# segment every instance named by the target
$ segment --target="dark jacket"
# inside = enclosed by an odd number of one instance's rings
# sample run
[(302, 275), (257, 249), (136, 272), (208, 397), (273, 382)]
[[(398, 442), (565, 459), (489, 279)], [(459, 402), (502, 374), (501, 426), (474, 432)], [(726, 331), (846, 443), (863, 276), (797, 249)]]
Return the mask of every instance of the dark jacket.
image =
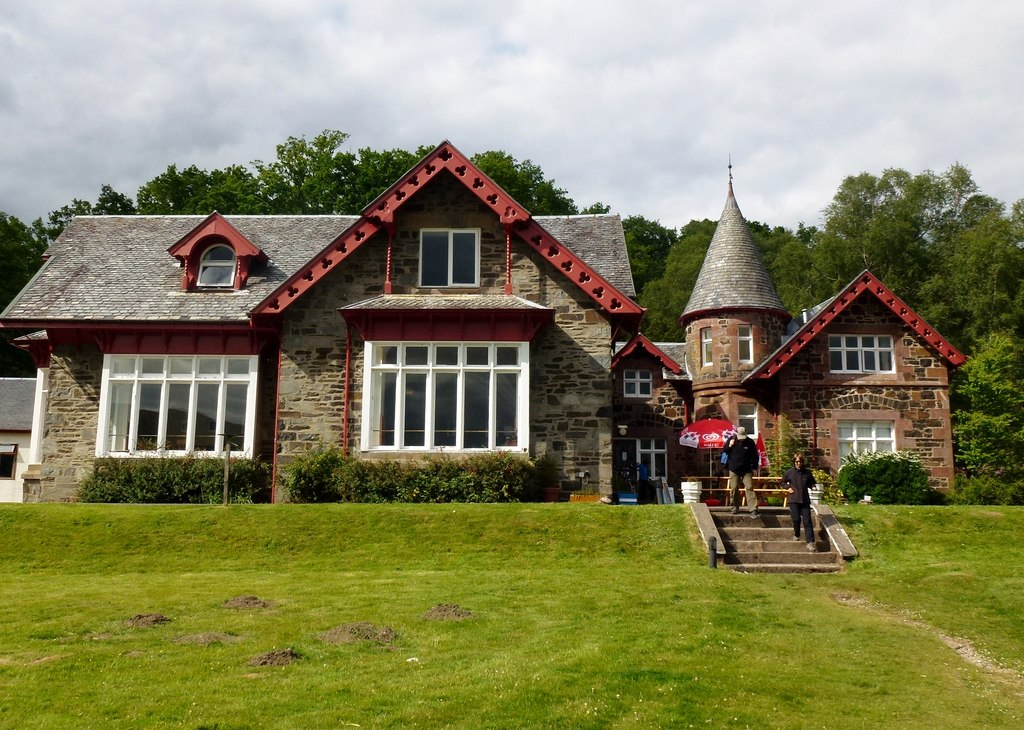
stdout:
[(741, 475), (754, 472), (759, 468), (760, 460), (756, 444), (749, 436), (743, 439), (731, 438), (727, 444), (724, 450), (728, 455), (726, 466), (729, 471)]
[(795, 504), (810, 504), (810, 499), (809, 490), (815, 487), (816, 483), (812, 473), (807, 467), (802, 467), (798, 468), (794, 466), (786, 471), (782, 479), (782, 486), (793, 488), (793, 492), (788, 496), (788, 502)]

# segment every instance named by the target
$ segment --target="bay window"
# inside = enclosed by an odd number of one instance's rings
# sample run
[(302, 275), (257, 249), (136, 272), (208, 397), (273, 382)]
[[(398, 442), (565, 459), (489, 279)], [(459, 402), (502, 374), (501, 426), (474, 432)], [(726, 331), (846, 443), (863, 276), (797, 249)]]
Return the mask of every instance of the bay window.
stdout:
[(369, 385), (363, 405), (363, 448), (373, 450), (490, 450), (512, 448), (522, 450), (527, 445), (529, 350), (528, 343), (462, 343), (368, 342), (365, 352), (365, 380)]
[(256, 356), (126, 355), (105, 355), (103, 368), (99, 430), (96, 456), (121, 455), (180, 454), (209, 452), (220, 453), (228, 443), (232, 449), (251, 456), (254, 436), (257, 364)]

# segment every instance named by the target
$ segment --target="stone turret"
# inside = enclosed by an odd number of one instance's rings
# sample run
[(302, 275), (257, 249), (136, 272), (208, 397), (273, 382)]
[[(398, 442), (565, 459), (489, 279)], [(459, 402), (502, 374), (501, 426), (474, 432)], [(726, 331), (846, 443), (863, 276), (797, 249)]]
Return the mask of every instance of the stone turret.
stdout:
[(679, 320), (686, 331), (686, 365), (692, 379), (695, 417), (722, 416), (736, 422), (740, 415), (739, 402), (754, 403), (743, 392), (740, 381), (780, 344), (790, 317), (778, 294), (735, 198), (731, 178), (726, 203), (689, 300)]

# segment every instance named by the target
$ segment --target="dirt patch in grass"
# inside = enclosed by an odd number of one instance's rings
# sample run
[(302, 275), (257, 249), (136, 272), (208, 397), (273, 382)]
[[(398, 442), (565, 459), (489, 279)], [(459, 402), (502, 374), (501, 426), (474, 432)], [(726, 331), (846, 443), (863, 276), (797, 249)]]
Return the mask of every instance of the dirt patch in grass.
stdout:
[(296, 661), (301, 657), (291, 648), (285, 648), (271, 651), (253, 658), (249, 663), (252, 666), (286, 666)]
[(390, 627), (378, 627), (368, 622), (356, 622), (339, 626), (323, 633), (318, 637), (324, 642), (333, 644), (348, 643), (374, 643), (390, 645), (397, 639), (397, 633)]
[(253, 595), (244, 595), (229, 599), (222, 604), (222, 607), (233, 609), (262, 609), (271, 607), (272, 603)]
[(984, 670), (1021, 684), (1022, 678), (1014, 671), (998, 664), (979, 652), (969, 640), (951, 636), (926, 623), (855, 594), (840, 592), (832, 594), (833, 599), (842, 604), (865, 610), (873, 611), (901, 624), (925, 631), (933, 635), (954, 651), (966, 662)]
[(206, 646), (219, 643), (224, 644), (241, 642), (243, 640), (240, 636), (229, 634), (213, 632), (190, 635), (185, 635), (176, 637), (172, 639), (172, 643), (183, 644), (196, 644)]
[(158, 626), (171, 621), (171, 619), (159, 613), (148, 613), (144, 614), (136, 614), (124, 622), (129, 626), (139, 628), (146, 628)]
[(423, 615), (423, 619), (435, 621), (456, 621), (470, 619), (475, 617), (472, 612), (455, 604), (438, 604), (431, 608)]

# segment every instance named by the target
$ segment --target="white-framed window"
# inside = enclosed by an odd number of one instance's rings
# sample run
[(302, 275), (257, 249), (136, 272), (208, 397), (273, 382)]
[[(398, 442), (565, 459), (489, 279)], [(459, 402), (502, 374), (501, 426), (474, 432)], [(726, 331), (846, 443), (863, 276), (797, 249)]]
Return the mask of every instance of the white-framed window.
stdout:
[(701, 366), (709, 366), (713, 364), (712, 335), (712, 331), (710, 327), (700, 328)]
[(894, 373), (893, 338), (888, 335), (855, 335), (838, 334), (829, 336), (830, 371), (838, 373)]
[(528, 444), (529, 402), (529, 344), (525, 342), (366, 342), (363, 380), (369, 384), (368, 396), (363, 403), (363, 448), (367, 450), (439, 450), (454, 451), (522, 449)]
[(235, 265), (236, 261), (234, 251), (227, 245), (213, 245), (203, 253), (199, 264), (198, 285), (202, 287), (233, 287), (234, 281)]
[(738, 325), (738, 362), (742, 364), (748, 364), (753, 363), (754, 359), (752, 325)]
[(738, 406), (738, 421), (737, 425), (743, 427), (751, 437), (756, 437), (758, 430), (757, 403), (740, 403)]
[(663, 438), (638, 438), (636, 439), (616, 439), (615, 443), (618, 451), (620, 466), (620, 472), (628, 471), (631, 482), (635, 485), (641, 473), (639, 469), (641, 465), (645, 466), (648, 478), (652, 479), (662, 477), (667, 477), (667, 441)]
[(623, 371), (623, 393), (625, 397), (634, 398), (649, 398), (652, 394), (652, 372), (649, 370), (632, 370), (628, 369)]
[(422, 229), (420, 233), (420, 287), (474, 287), (479, 285), (480, 235), (479, 229)]
[(15, 476), (17, 464), (18, 445), (15, 443), (0, 443), (0, 479), (13, 479)]
[(251, 457), (255, 430), (257, 356), (127, 355), (105, 355), (101, 387), (101, 403), (96, 455), (178, 455), (190, 453), (222, 453), (226, 441), (234, 451)]
[(840, 421), (838, 426), (839, 442), (839, 455), (841, 460), (854, 451), (863, 452), (895, 451), (895, 427), (893, 421)]

